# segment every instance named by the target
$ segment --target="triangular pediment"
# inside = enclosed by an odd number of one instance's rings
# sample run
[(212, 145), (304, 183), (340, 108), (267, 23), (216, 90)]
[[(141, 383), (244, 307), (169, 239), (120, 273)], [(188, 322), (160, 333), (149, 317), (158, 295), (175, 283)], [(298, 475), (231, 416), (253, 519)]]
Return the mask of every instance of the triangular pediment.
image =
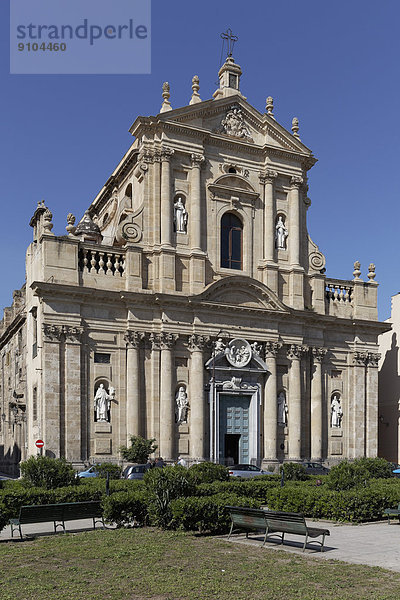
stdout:
[(216, 282), (212, 283), (204, 292), (195, 297), (196, 301), (228, 306), (233, 308), (256, 309), (282, 312), (283, 313), (289, 313), (290, 309), (282, 303), (276, 295), (266, 286), (262, 283), (249, 277), (239, 276), (233, 276), (225, 277)]
[(312, 154), (310, 150), (287, 130), (268, 115), (261, 113), (247, 102), (243, 96), (239, 94), (216, 100), (209, 100), (162, 113), (156, 116), (160, 122), (180, 124), (185, 127), (200, 129), (224, 138), (234, 140), (256, 144), (262, 146), (266, 144), (278, 147), (284, 150)]

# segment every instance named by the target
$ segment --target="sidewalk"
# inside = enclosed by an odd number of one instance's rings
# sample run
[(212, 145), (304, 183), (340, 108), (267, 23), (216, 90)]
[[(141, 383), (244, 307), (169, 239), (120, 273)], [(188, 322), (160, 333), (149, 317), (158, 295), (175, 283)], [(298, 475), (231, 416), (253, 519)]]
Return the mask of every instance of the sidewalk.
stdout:
[[(333, 559), (350, 563), (381, 567), (393, 571), (400, 572), (400, 524), (395, 520), (389, 526), (387, 521), (357, 525), (341, 524), (335, 524), (325, 521), (312, 521), (307, 519), (307, 525), (330, 529), (330, 535), (325, 538), (325, 551), (320, 553), (318, 545), (309, 545), (303, 554), (302, 549), (305, 537), (287, 534), (283, 545), (275, 541), (267, 541), (264, 548), (295, 553), (322, 560)], [(245, 534), (231, 536), (229, 542), (256, 545), (261, 547), (263, 542), (263, 536), (249, 534), (253, 539), (246, 539)], [(223, 539), (228, 541), (225, 535)]]

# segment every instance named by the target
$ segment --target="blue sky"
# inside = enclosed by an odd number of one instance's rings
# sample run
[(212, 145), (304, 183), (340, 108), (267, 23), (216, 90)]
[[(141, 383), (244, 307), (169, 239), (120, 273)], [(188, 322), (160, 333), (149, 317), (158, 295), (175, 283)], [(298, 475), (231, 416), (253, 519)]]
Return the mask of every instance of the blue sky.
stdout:
[(310, 197), (313, 203), (307, 215), (310, 235), (327, 257), (327, 276), (346, 279), (352, 278), (353, 262), (360, 259), (365, 280), (370, 261), (376, 263), (380, 319), (387, 319), (390, 313), (390, 296), (399, 292), (398, 259), (400, 178), (398, 173), (400, 117), (399, 37), (400, 3), (396, 0), (359, 0), (330, 2), (318, 0), (283, 0), (279, 2), (204, 0), (200, 3), (178, 0), (152, 1), (152, 71), (150, 75), (64, 75), (9, 75), (9, 5), (3, 0), (0, 4), (0, 106), (1, 122), (0, 155), (2, 226), (0, 241), (3, 260), (0, 308), (11, 303), (12, 291), (23, 284), (25, 251), (32, 238), (29, 222), (38, 201), (43, 198), (53, 213), (54, 233), (65, 234), (66, 216), (70, 211), (80, 218), (133, 140), (127, 130), (137, 115), (157, 114), (161, 105), (161, 85), (167, 79), (171, 86), (171, 103), (174, 108), (187, 104), (190, 98), (192, 75), (199, 74), (201, 99), (209, 99), (216, 87), (221, 48), (220, 33), (230, 27), (240, 37), (233, 54), (243, 71), (241, 89), (252, 105), (263, 112), (267, 95), (273, 95), (276, 119), (289, 129), (293, 115), (299, 117), (301, 138), (320, 160), (310, 172)]

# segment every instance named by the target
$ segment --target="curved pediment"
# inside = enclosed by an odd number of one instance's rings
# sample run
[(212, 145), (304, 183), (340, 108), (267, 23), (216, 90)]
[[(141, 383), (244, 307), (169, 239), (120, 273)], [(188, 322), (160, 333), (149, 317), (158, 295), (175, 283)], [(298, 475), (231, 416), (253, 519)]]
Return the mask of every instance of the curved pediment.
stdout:
[(249, 277), (241, 276), (229, 276), (221, 279), (209, 285), (204, 292), (195, 297), (196, 299), (213, 303), (222, 304), (247, 308), (252, 308), (277, 311), (282, 312), (290, 312), (290, 309), (282, 303), (276, 295), (266, 286), (262, 283)]
[(259, 196), (252, 186), (242, 175), (229, 173), (221, 176), (212, 183), (208, 185), (208, 188), (214, 197), (230, 198), (233, 196), (237, 196), (241, 198), (241, 200), (246, 200), (253, 203)]

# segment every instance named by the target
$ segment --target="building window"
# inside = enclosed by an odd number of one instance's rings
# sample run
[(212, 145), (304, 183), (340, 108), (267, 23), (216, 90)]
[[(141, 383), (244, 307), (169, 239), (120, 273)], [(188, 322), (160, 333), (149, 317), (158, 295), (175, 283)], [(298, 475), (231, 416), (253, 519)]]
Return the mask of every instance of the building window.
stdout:
[(32, 413), (33, 421), (37, 421), (37, 388), (36, 385), (33, 389), (33, 394)]
[(33, 340), (32, 349), (32, 358), (35, 358), (37, 355), (37, 335), (38, 331), (37, 330), (37, 309), (38, 308), (34, 307), (31, 309), (32, 321), (32, 336)]
[(221, 221), (221, 267), (240, 270), (242, 269), (242, 238), (243, 226), (241, 220), (235, 215), (231, 213), (225, 213)]
[(110, 364), (110, 359), (111, 355), (108, 353), (96, 353), (95, 351), (94, 356), (94, 361), (95, 363), (106, 364)]

